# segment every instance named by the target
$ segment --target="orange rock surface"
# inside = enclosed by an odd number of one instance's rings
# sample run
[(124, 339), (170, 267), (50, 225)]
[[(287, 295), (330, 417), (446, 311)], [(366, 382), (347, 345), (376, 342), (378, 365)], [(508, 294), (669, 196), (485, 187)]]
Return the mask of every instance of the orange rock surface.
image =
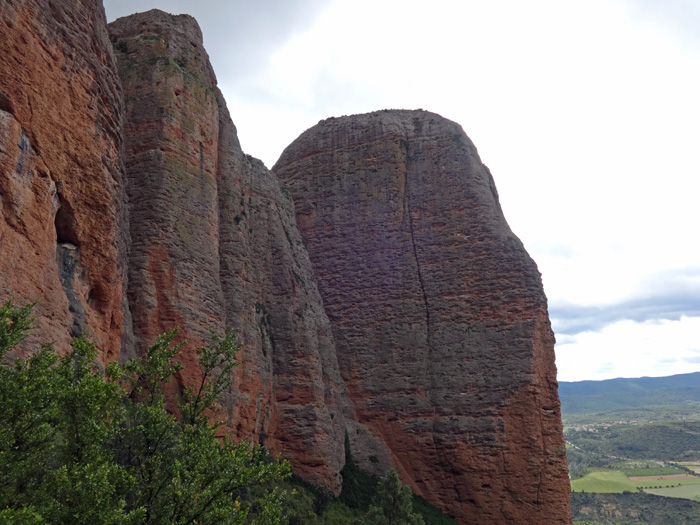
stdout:
[(35, 301), (36, 328), (19, 354), (52, 339), (63, 353), (72, 337), (83, 332), (98, 345), (104, 362), (138, 356), (163, 332), (179, 325), (185, 367), (170, 395), (197, 380), (198, 349), (209, 342), (209, 331), (235, 330), (243, 344), (231, 389), (223, 398), (221, 414), (237, 437), (260, 443), (291, 461), (294, 471), (311, 482), (340, 492), (346, 432), (357, 464), (377, 475), (394, 465), (415, 491), (464, 523), (570, 523), (568, 484), (551, 333), (539, 272), (503, 219), (492, 177), (459, 126), (427, 111), (388, 111), (324, 121), (291, 144), (272, 172), (259, 161), (243, 153), (194, 19), (154, 10), (118, 20), (108, 26), (99, 0), (2, 0), (0, 10), (0, 300)]
[(118, 357), (124, 331), (126, 247), (129, 239), (125, 219), (123, 168), (120, 155), (122, 143), (122, 107), (120, 87), (101, 1), (55, 2), (47, 0), (3, 0), (0, 5), (0, 188), (2, 213), (0, 220), (0, 296), (14, 295), (16, 302), (38, 301), (35, 311), (41, 341), (54, 340), (61, 351), (66, 351), (70, 336), (85, 332), (102, 350), (105, 361)]
[(341, 485), (340, 472), (344, 462), (343, 404), (347, 398), (339, 373), (331, 331), (296, 223), (292, 201), (263, 163), (243, 154), (202, 42), (202, 35), (195, 19), (186, 15), (174, 16), (155, 10), (119, 19), (108, 26), (118, 59), (125, 100), (125, 158), (130, 215), (129, 296), (138, 354), (166, 330), (179, 325), (179, 337), (189, 342), (181, 356), (185, 369), (179, 378), (180, 387), (197, 381), (197, 349), (209, 342), (209, 331), (235, 330), (243, 344), (233, 386), (224, 400), (223, 410), (237, 437), (259, 443), (290, 460), (296, 473), (337, 493)]

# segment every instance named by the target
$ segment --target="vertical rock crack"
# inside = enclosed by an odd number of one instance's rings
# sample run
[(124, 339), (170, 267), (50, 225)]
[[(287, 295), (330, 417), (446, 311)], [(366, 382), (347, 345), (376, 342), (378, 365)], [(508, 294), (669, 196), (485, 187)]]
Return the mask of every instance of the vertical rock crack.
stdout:
[(417, 250), (413, 220), (411, 213), (410, 193), (408, 167), (409, 156), (408, 153), (408, 145), (405, 143), (405, 159), (406, 157), (404, 176), (404, 214), (408, 219), (408, 225), (411, 242), (413, 256), (415, 261), (418, 279), (421, 290), (425, 312), (426, 324), (426, 342), (429, 354), (432, 353), (431, 332), (430, 310), (424, 280), (422, 273)]

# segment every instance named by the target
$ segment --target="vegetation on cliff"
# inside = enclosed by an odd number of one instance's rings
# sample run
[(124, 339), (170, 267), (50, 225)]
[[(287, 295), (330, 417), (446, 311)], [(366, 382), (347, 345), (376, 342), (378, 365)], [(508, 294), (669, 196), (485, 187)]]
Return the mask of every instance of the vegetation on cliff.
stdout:
[(174, 330), (160, 337), (144, 357), (130, 361), (121, 367), (112, 362), (104, 371), (96, 364), (97, 348), (82, 337), (73, 340), (71, 353), (61, 358), (49, 343), (27, 359), (8, 363), (7, 354), (22, 341), (31, 325), (30, 305), (19, 309), (8, 301), (0, 310), (0, 430), (0, 520), (4, 523), (154, 523), (246, 523), (253, 519), (260, 524), (279, 522), (287, 493), (275, 489), (272, 484), (290, 475), (289, 464), (269, 458), (263, 448), (235, 442), (222, 431), (221, 422), (210, 423), (209, 415), (228, 383), (238, 345), (231, 333), (222, 338), (212, 336), (212, 344), (200, 351), (201, 382), (186, 389), (179, 399), (179, 418), (166, 409), (164, 387), (182, 367), (175, 359), (182, 344), (173, 345)]
[[(252, 447), (246, 442), (235, 443), (210, 416), (220, 396), (227, 390), (239, 346), (231, 333), (221, 339), (212, 333), (212, 344), (199, 350), (201, 380), (180, 394), (177, 417), (168, 410), (164, 389), (183, 366), (175, 360), (184, 343), (172, 344), (177, 330), (162, 335), (145, 356), (119, 366), (113, 362), (103, 369), (96, 360), (99, 350), (82, 336), (73, 340), (71, 352), (60, 358), (50, 343), (28, 358), (10, 362), (13, 349), (23, 341), (32, 324), (31, 305), (19, 308), (9, 301), (0, 308), (0, 444), (0, 522), (5, 523), (147, 524), (198, 523), (318, 524), (455, 523), (437, 509), (412, 494), (393, 469), (381, 480), (360, 472), (350, 457), (343, 475), (348, 487), (338, 500), (326, 490), (291, 477), (289, 463), (272, 459), (261, 446)], [(358, 496), (355, 490), (361, 483), (365, 490)]]
[(384, 478), (379, 481), (377, 494), (373, 503), (370, 507), (368, 516), (376, 525), (388, 525), (400, 523), (408, 525), (423, 525), (424, 521), (421, 516), (413, 512), (412, 494), (409, 488), (405, 486), (401, 483), (396, 469), (391, 469)]

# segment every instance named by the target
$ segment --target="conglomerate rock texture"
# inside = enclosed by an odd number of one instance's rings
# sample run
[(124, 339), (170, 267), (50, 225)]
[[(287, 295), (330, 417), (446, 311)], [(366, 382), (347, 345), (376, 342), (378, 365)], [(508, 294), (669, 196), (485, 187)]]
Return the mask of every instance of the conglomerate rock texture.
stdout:
[(185, 368), (171, 394), (197, 380), (197, 350), (210, 341), (209, 331), (235, 330), (242, 344), (233, 383), (222, 404), (222, 414), (237, 437), (259, 442), (290, 460), (295, 471), (310, 482), (340, 491), (347, 435), (356, 463), (378, 475), (394, 464), (413, 489), (465, 523), (568, 523), (568, 488), (555, 375), (552, 335), (538, 271), (503, 219), (492, 178), (459, 126), (428, 112), (391, 111), (327, 120), (305, 133), (286, 150), (273, 172), (243, 152), (193, 18), (154, 10), (106, 23), (100, 0), (2, 0), (0, 10), (0, 300), (35, 301), (36, 329), (20, 352), (30, 351), (39, 341), (52, 341), (64, 353), (72, 337), (83, 332), (100, 347), (102, 362), (139, 356), (162, 333), (179, 325)]
[(557, 390), (554, 343), (539, 271), (503, 218), (493, 178), (459, 125), (426, 111), (382, 111), (374, 113), (324, 120), (300, 136), (285, 151), (272, 171), (291, 188), (299, 223), (333, 329), (341, 371), (354, 405), (355, 417), (372, 436), (371, 442), (360, 428), (349, 436), (354, 459), (365, 469), (391, 462), (416, 492), (461, 520), (477, 523), (570, 523), (568, 478)]
[(339, 372), (330, 328), (295, 220), (293, 201), (263, 163), (243, 154), (202, 42), (202, 33), (192, 16), (175, 16), (155, 10), (115, 20), (108, 28), (118, 60), (125, 101), (125, 159), (130, 217), (129, 296), (137, 353), (142, 352), (163, 332), (179, 325), (179, 337), (189, 341), (182, 358), (185, 370), (179, 378), (182, 387), (197, 380), (197, 349), (209, 342), (209, 331), (235, 330), (242, 344), (234, 384), (223, 403), (229, 424), (239, 438), (249, 438), (283, 454), (303, 477), (339, 493), (344, 455), (343, 403), (348, 399)]
[(34, 311), (40, 336), (29, 342), (53, 340), (65, 347), (72, 336), (85, 332), (102, 350), (104, 360), (115, 359), (119, 354), (122, 335), (129, 332), (124, 290), (128, 232), (125, 220), (123, 169), (119, 152), (123, 140), (120, 84), (106, 27), (104, 11), (100, 1), (2, 0), (0, 7), (0, 251), (0, 298), (12, 295), (18, 303), (38, 301)]

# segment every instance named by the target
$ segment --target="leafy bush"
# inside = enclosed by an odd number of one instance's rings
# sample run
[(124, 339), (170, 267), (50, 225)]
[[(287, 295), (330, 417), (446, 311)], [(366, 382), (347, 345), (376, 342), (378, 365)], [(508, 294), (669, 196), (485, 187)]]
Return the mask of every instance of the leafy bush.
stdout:
[(6, 354), (22, 341), (31, 325), (31, 305), (19, 309), (9, 301), (0, 308), (0, 428), (0, 520), (4, 523), (142, 524), (217, 523), (280, 523), (288, 492), (275, 490), (271, 485), (289, 476), (289, 464), (269, 458), (264, 449), (233, 441), (231, 434), (220, 436), (221, 422), (210, 423), (210, 414), (229, 383), (238, 346), (232, 333), (220, 338), (212, 334), (212, 344), (200, 350), (201, 381), (185, 390), (179, 402), (179, 418), (166, 410), (163, 388), (182, 367), (175, 359), (182, 345), (172, 345), (175, 330), (160, 337), (143, 358), (132, 360), (121, 368), (112, 362), (103, 373), (95, 363), (97, 348), (83, 337), (73, 340), (71, 353), (59, 358), (51, 345), (45, 345), (28, 359), (7, 363)]
[(0, 473), (0, 523), (28, 525), (33, 523), (118, 524), (222, 523), (233, 524), (253, 522), (263, 525), (281, 523), (319, 525), (362, 525), (379, 523), (395, 499), (410, 517), (400, 523), (420, 523), (419, 514), (430, 524), (457, 523), (394, 479), (385, 482), (364, 472), (353, 462), (347, 442), (343, 492), (339, 498), (290, 474), (289, 464), (270, 458), (263, 448), (234, 442), (230, 435), (222, 435), (222, 423), (209, 421), (219, 397), (228, 387), (238, 345), (230, 333), (222, 338), (212, 335), (212, 344), (200, 350), (201, 380), (181, 393), (177, 416), (166, 409), (164, 388), (183, 367), (176, 359), (183, 344), (174, 345), (175, 330), (165, 334), (140, 358), (119, 366), (111, 363), (105, 370), (96, 364), (97, 348), (83, 337), (73, 341), (71, 353), (62, 358), (47, 344), (27, 359), (7, 363), (7, 354), (23, 340), (32, 323), (30, 305), (19, 309), (8, 301), (0, 310)]
[(369, 509), (368, 516), (371, 522), (378, 525), (390, 525), (394, 524), (409, 525), (424, 525), (423, 517), (413, 511), (412, 493), (410, 488), (401, 483), (398, 473), (395, 469), (390, 469), (386, 476), (379, 481), (377, 493)]

